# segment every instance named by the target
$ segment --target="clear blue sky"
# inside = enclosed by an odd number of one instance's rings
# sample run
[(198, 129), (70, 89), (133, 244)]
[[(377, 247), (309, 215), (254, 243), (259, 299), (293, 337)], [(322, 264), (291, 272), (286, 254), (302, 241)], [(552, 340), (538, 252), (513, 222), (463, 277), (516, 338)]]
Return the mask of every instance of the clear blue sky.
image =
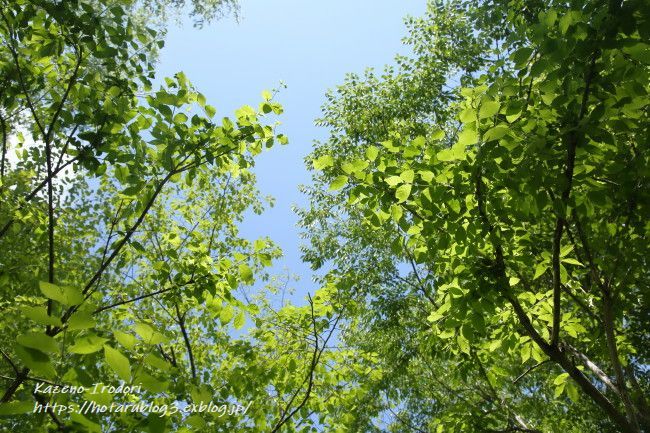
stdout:
[(407, 15), (420, 15), (425, 11), (426, 0), (340, 0), (318, 1), (294, 0), (242, 0), (240, 22), (227, 18), (210, 24), (202, 29), (195, 29), (189, 23), (169, 30), (158, 68), (159, 77), (170, 76), (181, 69), (217, 110), (217, 115), (231, 115), (235, 109), (244, 104), (255, 105), (261, 101), (260, 91), (275, 88), (281, 80), (289, 86), (275, 97), (285, 108), (279, 132), (286, 134), (291, 142), (288, 146), (277, 146), (259, 157), (255, 170), (261, 192), (276, 197), (276, 205), (261, 216), (250, 215), (242, 225), (242, 234), (250, 239), (268, 235), (284, 250), (284, 257), (272, 271), (279, 274), (287, 270), (302, 277), (295, 285), (298, 299), (315, 288), (311, 280), (312, 271), (300, 259), (297, 219), (291, 208), (294, 204), (305, 205), (306, 201), (298, 191), (298, 185), (310, 183), (310, 176), (303, 162), (315, 139), (325, 139), (328, 131), (314, 126), (327, 90), (341, 84), (347, 72), (361, 72), (368, 67), (381, 68), (392, 61), (395, 54), (407, 52), (400, 42), (405, 33), (403, 18)]

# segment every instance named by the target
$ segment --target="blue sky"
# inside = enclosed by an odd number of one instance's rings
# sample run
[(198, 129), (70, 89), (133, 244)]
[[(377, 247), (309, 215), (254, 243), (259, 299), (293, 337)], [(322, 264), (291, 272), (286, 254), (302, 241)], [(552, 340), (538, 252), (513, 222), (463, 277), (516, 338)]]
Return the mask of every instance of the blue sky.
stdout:
[(260, 216), (248, 216), (242, 227), (242, 234), (250, 239), (268, 235), (284, 250), (284, 257), (272, 271), (277, 274), (287, 271), (300, 276), (300, 282), (294, 284), (297, 297), (302, 298), (307, 290), (314, 291), (310, 268), (301, 262), (296, 216), (291, 209), (292, 205), (306, 205), (305, 198), (298, 192), (298, 185), (310, 183), (310, 176), (303, 162), (314, 140), (327, 138), (327, 130), (314, 126), (327, 90), (341, 84), (346, 73), (361, 72), (368, 67), (381, 68), (392, 61), (395, 54), (407, 52), (400, 42), (405, 33), (403, 18), (407, 15), (422, 15), (426, 6), (426, 0), (335, 0), (314, 2), (302, 0), (242, 0), (240, 22), (228, 17), (197, 30), (189, 24), (170, 28), (158, 67), (159, 77), (172, 75), (181, 69), (217, 110), (217, 116), (231, 115), (235, 109), (244, 104), (257, 105), (261, 100), (261, 90), (277, 88), (280, 80), (288, 85), (275, 97), (285, 108), (279, 131), (290, 137), (290, 145), (275, 147), (260, 156), (255, 169), (261, 194), (275, 197), (277, 205)]

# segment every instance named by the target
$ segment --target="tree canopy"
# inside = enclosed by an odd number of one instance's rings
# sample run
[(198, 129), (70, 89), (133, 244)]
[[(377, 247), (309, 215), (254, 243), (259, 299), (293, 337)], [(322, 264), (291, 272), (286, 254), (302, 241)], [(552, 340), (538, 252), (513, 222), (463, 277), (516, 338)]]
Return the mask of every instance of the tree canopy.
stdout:
[(329, 264), (328, 274), (347, 282), (339, 287), (359, 311), (347, 337), (354, 346), (380, 353), (374, 368), (384, 373), (366, 393), (366, 403), (375, 410), (357, 414), (355, 424), (359, 431), (382, 431), (375, 418), (388, 415), (388, 431), (647, 431), (650, 427), (648, 415), (648, 247), (648, 8), (642, 1), (431, 2), (425, 17), (408, 21), (413, 56), (401, 57), (381, 74), (349, 75), (344, 84), (329, 94), (320, 123), (333, 131), (328, 141), (317, 144), (309, 162), (317, 172), (314, 186), (306, 188), (312, 205), (300, 213), (308, 242), (304, 256), (316, 268)]
[[(314, 270), (319, 289), (298, 303), (275, 302), (287, 285), (273, 276), (272, 265), (283, 254), (270, 238), (246, 239), (239, 230), (246, 212), (262, 213), (272, 203), (260, 196), (254, 172), (257, 155), (289, 140), (278, 129), (283, 110), (275, 91), (262, 91), (260, 100), (223, 118), (183, 72), (162, 79), (155, 75), (156, 52), (164, 45), (164, 27), (171, 13), (189, 12), (197, 25), (218, 17), (236, 2), (218, 1), (0, 0), (0, 306), (1, 427), (16, 431), (271, 432), (650, 432), (648, 221), (650, 213), (648, 154), (650, 5), (640, 0), (429, 1), (425, 16), (407, 19), (409, 53), (382, 70), (350, 75), (327, 95), (318, 124), (330, 132), (306, 160), (314, 181), (302, 188), (309, 204), (297, 210), (304, 239), (303, 258)], [(135, 387), (133, 392), (110, 391), (118, 386)], [(156, 12), (151, 20), (143, 19), (143, 9)]]
[[(347, 370), (327, 345), (339, 316), (333, 313), (335, 302), (323, 292), (314, 294), (307, 305), (272, 308), (268, 288), (254, 294), (249, 290), (281, 253), (269, 238), (250, 240), (240, 237), (238, 225), (247, 209), (260, 213), (266, 205), (255, 188), (254, 156), (277, 143), (287, 144), (286, 137), (276, 132), (277, 122), (269, 117), (282, 114), (282, 108), (266, 90), (256, 108), (245, 104), (230, 117), (216, 118), (215, 109), (181, 72), (165, 80), (155, 89), (152, 50), (163, 45), (158, 31), (144, 26), (119, 2), (74, 1), (58, 2), (22, 1), (2, 2), (0, 29), (3, 41), (0, 56), (2, 151), (0, 233), (0, 284), (2, 288), (2, 426), (19, 431), (252, 431), (276, 431), (308, 420), (306, 400), (318, 405), (340, 382), (331, 372)], [(141, 392), (115, 393), (102, 389), (120, 384), (140, 387)], [(82, 393), (37, 391), (42, 386), (82, 389)], [(149, 410), (130, 410), (128, 404), (149, 404)], [(217, 411), (193, 410), (201, 405), (216, 405)], [(327, 361), (331, 367), (316, 374), (316, 368)], [(91, 403), (110, 411), (87, 410)]]

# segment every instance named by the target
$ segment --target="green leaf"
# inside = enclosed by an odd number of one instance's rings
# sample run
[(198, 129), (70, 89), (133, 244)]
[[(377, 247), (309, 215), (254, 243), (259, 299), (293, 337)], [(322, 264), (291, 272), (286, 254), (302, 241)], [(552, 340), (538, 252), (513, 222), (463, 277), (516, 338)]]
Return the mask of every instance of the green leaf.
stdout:
[(479, 111), (479, 119), (489, 118), (497, 114), (500, 108), (500, 103), (496, 101), (488, 100), (484, 100), (481, 105)]
[(233, 325), (235, 329), (241, 329), (244, 325), (246, 321), (245, 314), (244, 310), (240, 310), (237, 315), (236, 315), (234, 320)]
[(449, 208), (449, 209), (458, 214), (461, 210), (461, 206), (459, 201), (454, 199), (447, 201), (447, 204)]
[(403, 184), (397, 188), (395, 192), (395, 196), (399, 203), (405, 202), (409, 197), (411, 192), (412, 188), (410, 184)]
[(459, 147), (455, 146), (449, 149), (445, 149), (439, 152), (438, 152), (436, 156), (438, 160), (447, 162), (448, 161), (452, 161), (462, 159), (464, 156), (464, 149)]
[(41, 374), (46, 377), (52, 377), (56, 376), (56, 372), (47, 355), (39, 350), (36, 350), (18, 345), (14, 346), (14, 350), (17, 356), (22, 362), (24, 365), (37, 374)]
[(222, 325), (224, 326), (228, 324), (230, 322), (234, 315), (234, 309), (233, 305), (227, 304), (220, 312), (219, 318)]
[(457, 143), (454, 147), (458, 146), (460, 148), (462, 147), (463, 151), (468, 146), (477, 143), (479, 138), (477, 132), (473, 128), (469, 128), (465, 127), (459, 135)]
[(463, 123), (468, 123), (473, 122), (477, 120), (477, 113), (475, 109), (471, 107), (469, 107), (460, 112), (459, 116), (459, 120)]
[(57, 342), (52, 337), (40, 332), (29, 332), (20, 335), (16, 337), (16, 341), (21, 345), (25, 347), (37, 350), (44, 352), (57, 352), (59, 349)]
[(16, 401), (5, 403), (0, 404), (0, 415), (12, 415), (25, 414), (33, 411), (35, 407), (36, 403), (30, 400), (31, 401)]
[(187, 122), (188, 118), (184, 113), (177, 113), (173, 118), (173, 122), (176, 124), (184, 124)]
[(575, 403), (579, 403), (579, 393), (577, 388), (574, 384), (573, 382), (567, 382), (566, 384), (566, 388), (567, 394), (571, 400)]
[(401, 206), (399, 205), (391, 205), (390, 212), (391, 210), (391, 216), (393, 220), (393, 221), (398, 222), (400, 221), (403, 215), (403, 210)]
[(399, 177), (405, 182), (408, 183), (412, 183), (414, 179), (415, 175), (414, 171), (412, 170), (406, 170), (402, 172)]
[(239, 274), (242, 281), (247, 284), (251, 284), (254, 282), (254, 278), (252, 269), (246, 264), (245, 263), (241, 263), (238, 267), (239, 271)]
[(344, 175), (340, 175), (333, 180), (329, 187), (329, 190), (332, 191), (340, 190), (342, 188), (346, 185), (348, 181), (348, 177)]
[(523, 346), (522, 344), (520, 351), (522, 364), (529, 360), (530, 359), (532, 352), (532, 345), (530, 344), (524, 344)]
[(83, 337), (79, 337), (74, 340), (74, 344), (68, 348), (68, 352), (79, 354), (88, 354), (96, 352), (102, 349), (105, 342), (108, 341), (106, 338), (99, 337), (93, 334)]
[(428, 318), (429, 321), (434, 322), (440, 320), (444, 315), (447, 311), (449, 311), (452, 305), (449, 301), (440, 306), (437, 310), (431, 313)]
[(384, 179), (384, 180), (389, 186), (394, 187), (402, 183), (403, 183), (403, 179), (399, 176), (390, 176)]
[(432, 132), (429, 136), (431, 140), (435, 141), (443, 139), (445, 137), (445, 133), (444, 130), (440, 129), (436, 129), (436, 130)]
[(561, 264), (560, 264), (559, 268), (560, 272), (560, 280), (562, 284), (566, 284), (569, 280), (569, 276), (567, 271), (565, 267)]
[(130, 350), (133, 350), (138, 341), (135, 336), (119, 331), (113, 331), (113, 335), (117, 342), (118, 342), (124, 347)]
[(377, 158), (379, 151), (377, 147), (373, 146), (370, 146), (366, 148), (365, 153), (366, 157), (368, 160), (373, 161)]
[(322, 155), (321, 157), (317, 158), (312, 161), (313, 167), (316, 170), (321, 170), (334, 164), (334, 160), (333, 159), (330, 155)]
[(462, 352), (469, 355), (470, 353), (470, 348), (469, 341), (461, 334), (463, 333), (459, 333), (457, 336), (457, 342), (459, 347), (461, 351)]
[(80, 304), (85, 300), (80, 290), (69, 287), (59, 286), (43, 281), (39, 281), (39, 287), (44, 296), (67, 306), (72, 306)]
[(169, 382), (161, 380), (157, 378), (142, 371), (140, 371), (134, 381), (135, 384), (140, 384), (145, 389), (153, 393), (159, 393), (163, 392), (167, 390), (169, 386)]
[(185, 419), (185, 423), (195, 429), (192, 431), (205, 431), (207, 425), (204, 419), (198, 415), (194, 415), (190, 416)]
[(77, 330), (90, 328), (95, 327), (96, 323), (92, 316), (89, 312), (83, 311), (78, 311), (70, 317), (67, 323), (68, 327), (68, 330)]
[(528, 61), (533, 53), (533, 49), (528, 47), (524, 47), (515, 51), (509, 58), (515, 63), (515, 67), (520, 68), (524, 66)]
[(554, 379), (553, 384), (555, 385), (559, 385), (564, 383), (567, 381), (569, 374), (567, 373), (561, 373)]
[(131, 379), (131, 374), (130, 363), (127, 357), (125, 356), (117, 350), (107, 345), (104, 345), (104, 353), (106, 362), (111, 369), (116, 373), (119, 378), (128, 383)]
[(209, 118), (213, 118), (214, 117), (216, 113), (216, 109), (212, 106), (207, 104), (203, 107), (205, 111)]
[(564, 257), (570, 253), (574, 249), (573, 245), (567, 245), (563, 247), (562, 247), (560, 251), (560, 257)]
[(430, 171), (426, 170), (422, 170), (424, 171), (418, 171), (418, 174), (424, 182), (430, 183), (433, 179), (434, 177), (434, 173)]
[(545, 273), (548, 268), (548, 264), (546, 262), (542, 262), (537, 265), (535, 270), (535, 274), (534, 275), (533, 280), (535, 280), (540, 277)]
[(143, 358), (143, 362), (148, 365), (157, 369), (164, 371), (168, 371), (170, 367), (169, 363), (156, 356), (150, 353)]
[(92, 433), (101, 433), (102, 431), (101, 426), (91, 421), (80, 413), (74, 412), (70, 414), (71, 420), (85, 427), (85, 431)]
[(135, 332), (140, 336), (145, 344), (155, 345), (169, 342), (169, 338), (159, 332), (155, 330), (149, 325), (145, 323), (139, 322), (134, 325)]
[(650, 65), (650, 45), (646, 43), (641, 42), (624, 48), (623, 51), (630, 55), (634, 59), (645, 65)]
[(424, 136), (418, 136), (410, 143), (417, 148), (421, 148), (426, 144), (426, 140)]
[(511, 123), (518, 119), (522, 115), (524, 104), (519, 101), (515, 101), (509, 103), (506, 109), (506, 120)]
[(203, 94), (199, 93), (197, 95), (197, 100), (198, 104), (202, 107), (205, 107), (206, 103), (206, 98)]
[(584, 266), (582, 263), (575, 259), (571, 258), (565, 258), (561, 260), (563, 262), (561, 263), (565, 263), (580, 266)]
[(509, 127), (505, 125), (500, 124), (492, 128), (485, 132), (482, 139), (486, 142), (499, 140), (508, 133)]
[(54, 326), (61, 326), (61, 322), (59, 318), (52, 316), (48, 316), (47, 311), (47, 307), (43, 305), (44, 306), (21, 306), (20, 309), (24, 315), (38, 324)]
[(503, 343), (502, 340), (494, 340), (492, 341), (491, 341), (488, 349), (491, 353), (492, 352), (498, 349), (502, 346)]
[(393, 153), (396, 153), (400, 151), (400, 147), (395, 145), (392, 140), (388, 140), (380, 143), (383, 146), (389, 151)]

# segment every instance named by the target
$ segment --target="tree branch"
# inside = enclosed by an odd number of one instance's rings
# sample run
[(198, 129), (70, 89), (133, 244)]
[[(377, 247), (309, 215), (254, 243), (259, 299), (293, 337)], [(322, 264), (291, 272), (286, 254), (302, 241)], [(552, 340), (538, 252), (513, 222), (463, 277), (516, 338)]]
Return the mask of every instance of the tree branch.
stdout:
[[(636, 431), (628, 420), (611, 402), (606, 396), (602, 394), (570, 360), (558, 345), (551, 345), (538, 333), (516, 296), (510, 292), (502, 246), (493, 240), (491, 240), (495, 253), (495, 261), (497, 284), (502, 294), (511, 305), (519, 321), (526, 333), (551, 360), (563, 368), (585, 393), (614, 421), (626, 432), (632, 432)], [(481, 177), (481, 170), (479, 166), (476, 175), (476, 195), (480, 217), (490, 234), (495, 229), (490, 223), (485, 210), (485, 202), (483, 194), (483, 183)]]
[[(1, 115), (5, 113), (0, 113), (0, 126), (2, 129), (2, 147), (1, 151), (0, 172), (0, 180), (4, 181), (6, 164), (7, 142), (7, 127), (5, 118)], [(2, 182), (3, 184), (2, 186), (4, 187), (4, 182)]]
[(514, 379), (512, 383), (515, 384), (525, 376), (537, 368), (551, 361), (549, 360), (545, 360), (543, 361), (538, 363), (532, 366), (527, 369), (520, 375), (516, 378)]
[[(628, 416), (633, 423), (637, 424), (636, 408), (631, 399), (628, 391), (621, 363), (619, 358), (615, 334), (614, 315), (614, 295), (607, 285), (603, 283), (597, 269), (587, 240), (586, 235), (575, 210), (573, 211), (573, 217), (581, 244), (585, 253), (592, 278), (597, 284), (601, 291), (603, 312), (602, 317), (602, 325), (605, 332), (606, 343), (610, 360), (613, 368), (620, 396), (626, 409)], [(640, 431), (637, 427), (636, 431)]]
[(581, 360), (583, 364), (589, 368), (596, 376), (601, 381), (607, 386), (612, 389), (615, 393), (620, 395), (620, 390), (612, 380), (594, 363), (584, 354), (572, 346), (567, 344), (563, 345), (577, 358)]
[[(336, 329), (341, 316), (339, 315), (334, 322), (327, 336), (323, 341), (322, 347), (319, 347), (319, 341), (313, 305), (313, 301), (309, 292), (308, 295), (311, 311), (311, 315), (315, 342), (315, 347), (313, 352), (309, 370), (307, 375), (300, 386), (293, 395), (290, 400), (281, 413), (280, 419), (274, 427), (269, 433), (275, 433), (301, 409), (307, 402), (312, 392), (315, 368), (317, 366), (321, 356), (327, 346), (327, 344)], [(289, 414), (285, 416), (305, 382), (308, 382), (307, 390), (301, 401)]]
[[(308, 373), (300, 387), (296, 390), (283, 410), (281, 414), (280, 419), (270, 433), (276, 433), (280, 428), (283, 425), (306, 403), (310, 395), (313, 384), (313, 378), (319, 352), (319, 339), (315, 317), (313, 303), (313, 301), (310, 294), (308, 293), (309, 302), (311, 311), (311, 317), (313, 326), (314, 344), (314, 349)], [(307, 380), (308, 382), (307, 390), (303, 399), (299, 405), (287, 416), (286, 415), (298, 394), (302, 388), (302, 386)]]
[(10, 365), (16, 374), (18, 374), (21, 372), (12, 360), (4, 350), (0, 349), (0, 352), (5, 359)]
[(196, 368), (190, 339), (185, 326), (185, 315), (181, 314), (177, 302), (175, 305), (176, 313), (178, 318), (178, 322), (184, 341), (184, 343), (187, 349), (191, 369), (192, 377), (195, 379), (197, 376)]
[[(53, 180), (52, 153), (52, 136), (55, 125), (66, 102), (70, 91), (76, 80), (82, 60), (81, 52), (79, 52), (74, 70), (69, 80), (61, 100), (53, 115), (44, 139), (46, 157), (47, 179), (48, 220), (48, 283), (55, 284), (55, 256), (54, 233), (55, 229), (54, 208)], [(51, 317), (53, 304), (51, 299), (47, 300), (47, 315)], [(47, 325), (48, 332), (51, 325)]]
[(559, 336), (561, 317), (561, 287), (560, 262), (560, 249), (564, 223), (564, 218), (561, 216), (557, 218), (554, 232), (552, 252), (553, 293), (552, 328), (550, 342), (551, 346), (557, 346), (559, 340)]
[(585, 86), (583, 91), (580, 109), (575, 127), (569, 134), (567, 149), (567, 155), (564, 172), (564, 187), (561, 194), (562, 206), (561, 213), (557, 217), (553, 240), (552, 262), (553, 274), (553, 319), (550, 344), (553, 346), (557, 346), (559, 339), (561, 316), (561, 288), (560, 265), (560, 249), (563, 229), (566, 224), (565, 214), (566, 208), (569, 204), (569, 200), (572, 188), (577, 146), (580, 138), (578, 130), (587, 110), (592, 81), (595, 75), (595, 63), (598, 56), (598, 50), (592, 54), (591, 61), (585, 73)]
[[(46, 412), (57, 426), (62, 431), (65, 425), (61, 420), (60, 421), (54, 411), (51, 407), (47, 407)], [(47, 403), (46, 399), (41, 395), (35, 392), (32, 393), (32, 394), (39, 404), (43, 405)]]
[(122, 305), (135, 302), (143, 299), (165, 293), (171, 291), (177, 287), (171, 287), (169, 288), (163, 289), (150, 293), (142, 295), (126, 300), (121, 301), (105, 306), (99, 308), (94, 310), (92, 314), (96, 314), (103, 311)]

